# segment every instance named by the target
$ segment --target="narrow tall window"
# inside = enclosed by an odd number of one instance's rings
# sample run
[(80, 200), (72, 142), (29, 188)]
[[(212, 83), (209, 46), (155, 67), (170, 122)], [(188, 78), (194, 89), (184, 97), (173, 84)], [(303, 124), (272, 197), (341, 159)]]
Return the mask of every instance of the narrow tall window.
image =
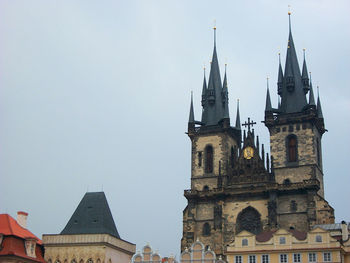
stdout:
[(309, 261), (307, 261), (311, 263), (312, 262), (317, 262), (317, 260), (316, 253), (309, 253), (308, 256)]
[(280, 254), (280, 263), (288, 263), (288, 255), (286, 254)]
[(287, 147), (288, 161), (291, 162), (296, 162), (297, 160), (297, 139), (295, 135), (290, 135), (292, 136), (288, 136), (287, 141)]
[(231, 153), (230, 160), (231, 168), (234, 168), (234, 163), (235, 155), (235, 151), (233, 147), (231, 147)]
[(323, 255), (323, 261), (326, 262), (331, 262), (332, 261), (331, 257), (331, 253), (329, 252), (324, 252)]
[(262, 255), (262, 263), (270, 263), (269, 256), (270, 255)]
[(202, 165), (202, 152), (198, 152), (198, 166), (201, 167)]
[(256, 263), (256, 256), (254, 255), (249, 255), (249, 263)]
[(207, 173), (212, 173), (213, 171), (213, 147), (209, 145), (209, 146), (206, 147), (205, 154), (206, 154), (205, 159), (205, 168), (207, 169), (205, 169)]
[(211, 231), (211, 227), (210, 227), (209, 223), (205, 223), (203, 226), (202, 235), (205, 236), (209, 236)]

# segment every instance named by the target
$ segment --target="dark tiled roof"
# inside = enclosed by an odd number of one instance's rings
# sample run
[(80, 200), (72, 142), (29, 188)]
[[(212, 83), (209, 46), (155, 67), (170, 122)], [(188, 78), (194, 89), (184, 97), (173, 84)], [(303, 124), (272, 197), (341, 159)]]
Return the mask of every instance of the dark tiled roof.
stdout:
[(289, 231), (296, 239), (301, 240), (305, 240), (307, 236), (307, 233), (306, 232), (302, 232), (294, 229), (290, 229)]
[(85, 194), (66, 226), (60, 234), (109, 234), (115, 237), (120, 238), (110, 210), (104, 192), (90, 192)]

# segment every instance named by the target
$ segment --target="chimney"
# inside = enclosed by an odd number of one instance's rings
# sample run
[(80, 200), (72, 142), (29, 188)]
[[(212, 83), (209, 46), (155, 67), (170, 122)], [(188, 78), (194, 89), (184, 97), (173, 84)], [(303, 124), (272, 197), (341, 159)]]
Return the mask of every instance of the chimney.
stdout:
[(26, 228), (27, 228), (27, 219), (28, 213), (22, 211), (18, 211), (17, 214), (17, 222), (21, 227)]
[(348, 240), (349, 231), (348, 230), (348, 226), (346, 222), (344, 221), (342, 221), (341, 224), (342, 240), (344, 241)]

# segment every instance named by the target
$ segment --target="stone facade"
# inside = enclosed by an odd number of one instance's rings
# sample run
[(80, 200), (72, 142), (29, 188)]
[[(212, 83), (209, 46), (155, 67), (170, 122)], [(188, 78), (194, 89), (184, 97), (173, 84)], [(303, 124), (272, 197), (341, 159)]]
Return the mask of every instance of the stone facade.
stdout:
[(112, 262), (121, 263), (129, 263), (135, 251), (135, 245), (107, 234), (83, 234), (81, 235), (43, 235), (43, 242), (45, 246), (45, 261), (50, 263), (114, 263)]

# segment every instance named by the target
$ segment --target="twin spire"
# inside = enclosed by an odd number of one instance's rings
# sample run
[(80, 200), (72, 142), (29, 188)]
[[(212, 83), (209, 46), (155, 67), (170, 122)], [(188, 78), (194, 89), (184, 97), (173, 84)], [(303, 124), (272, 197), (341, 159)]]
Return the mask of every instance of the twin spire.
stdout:
[[(315, 104), (315, 100), (312, 86), (311, 73), (309, 78), (305, 55), (305, 48), (303, 51), (303, 62), (302, 71), (300, 71), (291, 29), (291, 13), (288, 11), (289, 19), (289, 33), (287, 51), (284, 74), (282, 68), (280, 54), (279, 55), (278, 82), (277, 80), (277, 92), (279, 96), (278, 106), (277, 110), (272, 108), (269, 90), (269, 86), (267, 89), (265, 112), (288, 113), (295, 113), (304, 111), (307, 107), (317, 107), (315, 108), (322, 113), (317, 114), (323, 118), (321, 107), (320, 103)], [(306, 96), (309, 91), (309, 99), (307, 102)], [(318, 103), (320, 100), (318, 97)]]
[[(210, 70), (208, 84), (207, 86), (205, 72), (204, 68), (204, 76), (202, 92), (202, 117), (200, 122), (196, 122), (194, 118), (193, 103), (193, 99), (191, 94), (191, 102), (189, 118), (189, 124), (193, 123), (199, 124), (203, 126), (208, 126), (217, 125), (223, 121), (230, 119), (229, 115), (228, 98), (228, 89), (226, 69), (226, 64), (225, 67), (225, 71), (223, 83), (221, 80), (221, 77), (219, 65), (216, 48), (216, 27), (214, 27), (214, 47)], [(236, 129), (240, 129), (240, 124), (239, 110), (237, 109), (236, 125), (239, 124), (239, 125)]]

